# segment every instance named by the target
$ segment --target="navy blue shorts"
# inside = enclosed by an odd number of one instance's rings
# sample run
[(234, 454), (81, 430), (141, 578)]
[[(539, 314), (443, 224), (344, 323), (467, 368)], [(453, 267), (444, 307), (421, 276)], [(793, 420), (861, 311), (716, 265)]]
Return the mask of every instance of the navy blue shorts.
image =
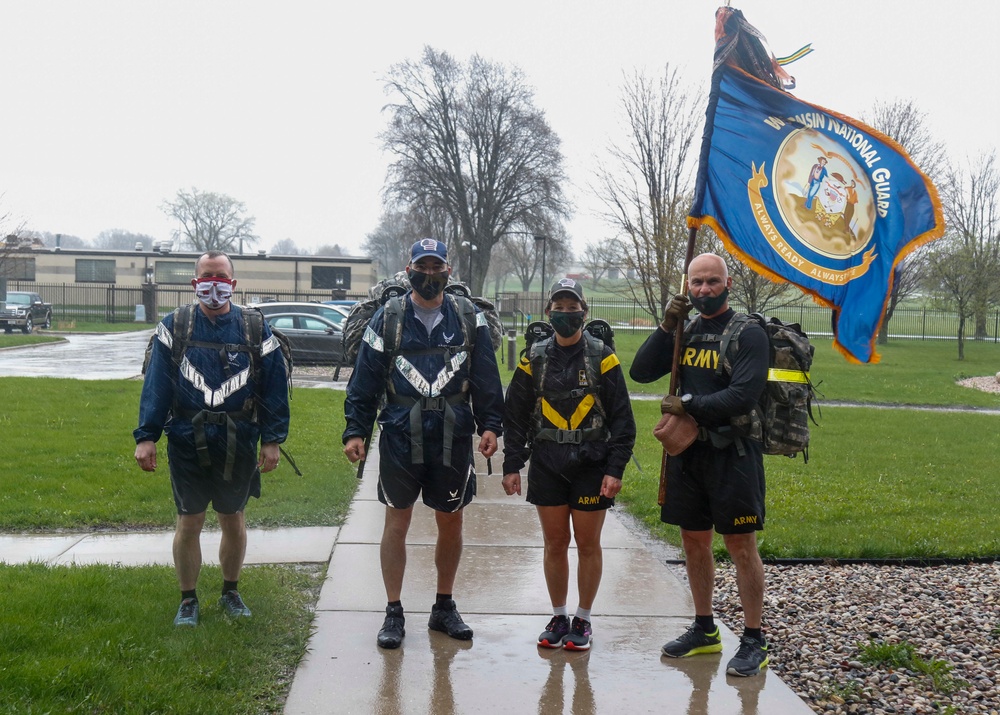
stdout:
[(378, 497), (379, 501), (393, 508), (406, 509), (413, 505), (421, 494), (425, 505), (437, 511), (456, 512), (471, 502), (476, 493), (476, 478), (473, 469), (472, 437), (454, 438), (450, 468), (443, 465), (442, 439), (425, 439), (423, 451), (423, 464), (411, 464), (411, 446), (409, 436), (382, 431), (379, 440), (380, 464), (379, 468)]
[(741, 458), (735, 445), (716, 450), (709, 441), (696, 441), (678, 457), (669, 458), (666, 484), (665, 501), (661, 509), (661, 521), (679, 526), (684, 529), (698, 531), (715, 529), (718, 534), (748, 533), (763, 529), (765, 513), (765, 484), (761, 444), (753, 440), (743, 439), (745, 454)]
[(231, 481), (223, 480), (226, 457), (225, 443), (210, 442), (209, 447), (212, 463), (209, 467), (202, 467), (193, 444), (183, 439), (168, 438), (167, 452), (173, 493), (178, 514), (185, 515), (199, 514), (205, 512), (210, 502), (215, 511), (224, 514), (232, 514), (243, 511), (250, 497), (260, 498), (261, 484), (256, 445), (251, 444), (240, 444), (236, 452)]

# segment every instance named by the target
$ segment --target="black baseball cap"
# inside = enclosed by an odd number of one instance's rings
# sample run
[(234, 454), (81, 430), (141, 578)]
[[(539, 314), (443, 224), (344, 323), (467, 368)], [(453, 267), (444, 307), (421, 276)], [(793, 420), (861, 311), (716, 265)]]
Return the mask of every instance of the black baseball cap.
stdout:
[(585, 301), (583, 287), (575, 280), (567, 277), (559, 280), (552, 285), (549, 296), (550, 301), (555, 300), (557, 294), (566, 293), (571, 294), (578, 299), (581, 303)]

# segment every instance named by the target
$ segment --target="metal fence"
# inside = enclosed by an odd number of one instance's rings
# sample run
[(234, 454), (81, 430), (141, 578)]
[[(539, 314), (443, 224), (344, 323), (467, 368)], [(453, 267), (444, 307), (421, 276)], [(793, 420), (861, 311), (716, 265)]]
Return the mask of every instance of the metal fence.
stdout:
[[(191, 286), (166, 286), (160, 285), (131, 287), (117, 286), (113, 284), (83, 284), (79, 283), (53, 284), (9, 280), (6, 289), (38, 292), (44, 301), (53, 305), (53, 321), (105, 322), (112, 323), (135, 322), (137, 317), (146, 322), (154, 323), (175, 308), (194, 300)], [(233, 298), (237, 303), (248, 304), (263, 300), (294, 301), (322, 301), (331, 299), (330, 291), (294, 291), (263, 294), (259, 291), (241, 290), (238, 286)], [(346, 294), (346, 299), (367, 300), (367, 292)]]
[[(192, 300), (192, 290), (188, 285), (124, 287), (111, 284), (53, 284), (8, 280), (7, 290), (25, 290), (39, 293), (46, 302), (52, 303), (54, 321), (113, 322), (136, 322), (138, 316), (151, 324), (175, 308)], [(955, 313), (921, 308), (897, 308), (889, 324), (889, 337), (895, 339), (956, 339), (959, 318)], [(618, 331), (647, 331), (658, 323), (635, 301), (622, 298), (596, 298), (589, 303), (590, 317), (607, 320)], [(497, 308), (505, 327), (521, 333), (530, 321), (543, 319), (544, 296), (537, 292), (502, 292), (490, 298)], [(802, 303), (773, 310), (767, 313), (787, 322), (799, 323), (808, 334), (816, 336), (832, 336), (832, 311), (811, 303)], [(330, 291), (292, 291), (263, 294), (258, 291), (238, 289), (234, 297), (237, 303), (248, 304), (268, 299), (282, 301), (321, 301), (330, 299)], [(978, 336), (973, 319), (966, 322), (966, 338), (1000, 342), (1000, 310), (987, 315)], [(365, 291), (346, 294), (346, 299), (366, 300), (369, 294)], [(738, 310), (742, 307), (734, 301), (732, 306)]]

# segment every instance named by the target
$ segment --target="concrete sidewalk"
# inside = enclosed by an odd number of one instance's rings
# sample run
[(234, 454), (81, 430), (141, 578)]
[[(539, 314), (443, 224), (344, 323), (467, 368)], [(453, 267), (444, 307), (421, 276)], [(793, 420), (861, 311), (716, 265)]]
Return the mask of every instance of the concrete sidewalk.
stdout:
[[(679, 660), (660, 658), (660, 647), (691, 624), (693, 610), (687, 586), (643, 545), (611, 510), (603, 533), (604, 573), (593, 616), (594, 644), (589, 652), (538, 649), (534, 642), (552, 614), (542, 572), (542, 544), (535, 509), (522, 499), (504, 495), (498, 474), (485, 478), (485, 466), (480, 459), (479, 494), (465, 512), (465, 548), (454, 594), (461, 614), (476, 633), (472, 642), (460, 642), (426, 628), (435, 593), (434, 546), (436, 535), (433, 512), (418, 504), (409, 533), (408, 563), (402, 598), (407, 617), (403, 648), (391, 652), (377, 648), (375, 640), (384, 616), (385, 599), (378, 554), (385, 508), (376, 499), (378, 453), (373, 450), (369, 467), (336, 542), (317, 608), (315, 630), (308, 651), (295, 676), (285, 709), (286, 715), (345, 713), (396, 715), (415, 713), (568, 713), (590, 715), (616, 712), (703, 715), (810, 715), (811, 709), (770, 671), (749, 679), (725, 676), (725, 665), (737, 649), (737, 637), (723, 627), (724, 653)], [(576, 608), (575, 577), (571, 577), (569, 609)], [(575, 549), (571, 549), (571, 575), (576, 573)]]

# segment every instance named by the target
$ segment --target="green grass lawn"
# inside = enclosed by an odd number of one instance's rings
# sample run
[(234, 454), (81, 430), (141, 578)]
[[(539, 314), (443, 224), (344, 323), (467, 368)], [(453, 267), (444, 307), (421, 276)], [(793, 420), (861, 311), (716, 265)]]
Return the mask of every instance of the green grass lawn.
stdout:
[(0, 613), (0, 713), (31, 715), (47, 713), (81, 713), (106, 715), (164, 713), (219, 715), (251, 713), (280, 713), (294, 670), (304, 653), (313, 616), (312, 610), (324, 575), (324, 569), (287, 566), (250, 566), (244, 570), (240, 588), (254, 614), (247, 622), (229, 622), (218, 607), (215, 585), (222, 583), (219, 567), (204, 567), (201, 580), (214, 586), (200, 589), (201, 619), (197, 629), (175, 629), (171, 622), (179, 600), (171, 567), (45, 567), (39, 564), (15, 567), (0, 565), (5, 604)]
[(26, 335), (19, 332), (15, 333), (7, 334), (0, 332), (0, 349), (6, 348), (26, 346), (55, 342), (61, 342), (63, 338), (52, 335), (45, 335), (35, 332)]
[[(977, 557), (1000, 555), (1000, 534), (997, 530), (996, 494), (1000, 492), (1000, 470), (996, 470), (994, 437), (1000, 430), (1000, 415), (863, 408), (827, 407), (811, 433), (810, 459), (765, 456), (767, 499), (766, 529), (760, 534), (760, 550), (765, 557), (830, 558)], [(638, 428), (636, 455), (644, 471), (629, 467), (619, 502), (660, 537), (679, 546), (679, 529), (660, 523), (657, 501), (661, 447), (650, 432), (660, 413), (656, 401), (633, 401)], [(718, 538), (716, 552), (724, 553)]]
[[(0, 530), (111, 528), (171, 528), (176, 517), (169, 479), (165, 438), (158, 443), (158, 470), (153, 473), (142, 472), (135, 463), (132, 430), (136, 427), (141, 381), (85, 381), (51, 378), (0, 378), (4, 398), (0, 418), (0, 461), (11, 476), (0, 495)], [(342, 523), (357, 482), (354, 471), (341, 452), (340, 435), (343, 429), (343, 394), (331, 391), (298, 389), (293, 392), (290, 437), (284, 448), (292, 455), (304, 476), (296, 476), (285, 459), (275, 471), (262, 475), (262, 499), (250, 501), (246, 513), (250, 527), (329, 525)]]

